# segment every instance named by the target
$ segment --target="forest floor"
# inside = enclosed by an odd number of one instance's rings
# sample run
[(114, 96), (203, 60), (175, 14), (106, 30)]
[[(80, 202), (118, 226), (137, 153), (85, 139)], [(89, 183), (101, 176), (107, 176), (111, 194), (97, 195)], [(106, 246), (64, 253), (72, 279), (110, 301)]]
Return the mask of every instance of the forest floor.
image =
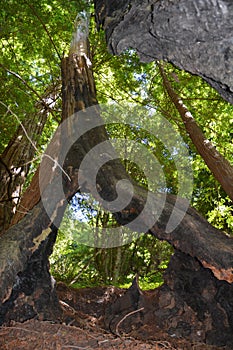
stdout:
[(42, 321), (33, 319), (22, 323), (13, 323), (7, 327), (0, 327), (0, 350), (52, 350), (95, 349), (104, 350), (108, 349), (147, 350), (151, 349), (156, 350), (164, 349), (169, 350), (210, 350), (225, 349), (198, 343), (191, 343), (186, 339), (172, 337), (160, 330), (155, 331), (152, 323), (151, 328), (152, 332), (145, 328), (138, 333), (137, 330), (125, 335), (123, 329), (117, 326), (117, 334), (113, 334), (106, 327), (104, 323), (104, 316), (106, 305), (122, 295), (126, 291), (113, 287), (102, 288), (102, 287), (79, 289), (72, 289), (60, 284), (58, 287), (58, 294), (64, 314), (64, 322), (56, 323), (49, 321)]

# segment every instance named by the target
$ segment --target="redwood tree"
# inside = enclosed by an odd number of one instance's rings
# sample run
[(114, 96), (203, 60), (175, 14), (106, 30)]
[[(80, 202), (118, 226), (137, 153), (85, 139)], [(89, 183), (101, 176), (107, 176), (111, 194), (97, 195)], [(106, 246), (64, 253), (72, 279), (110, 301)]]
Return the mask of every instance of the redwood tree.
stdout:
[[(164, 285), (155, 292), (152, 311), (150, 302), (142, 292), (135, 293), (132, 287), (133, 302), (128, 308), (140, 309), (142, 320), (152, 317), (156, 317), (156, 325), (177, 336), (185, 336), (193, 340), (199, 340), (214, 344), (223, 345), (233, 343), (232, 334), (233, 322), (232, 318), (233, 240), (213, 227), (192, 208), (186, 209), (184, 202), (179, 200), (173, 195), (167, 195), (161, 216), (148, 232), (163, 240), (166, 240), (173, 245), (175, 252), (166, 273)], [(59, 319), (59, 307), (54, 287), (49, 274), (48, 258), (56, 238), (56, 234), (68, 201), (84, 184), (86, 191), (92, 192), (91, 174), (85, 174), (85, 180), (78, 176), (77, 171), (84, 156), (96, 145), (108, 139), (107, 132), (103, 126), (98, 126), (73, 144), (67, 155), (62, 169), (57, 166), (52, 168), (52, 175), (48, 180), (43, 192), (44, 202), (39, 201), (20, 222), (9, 229), (0, 239), (0, 271), (1, 285), (0, 296), (1, 304), (0, 308), (1, 324), (13, 319), (22, 321), (39, 315), (45, 319)], [(69, 117), (76, 112), (81, 111), (81, 118), (88, 123), (88, 113), (85, 113), (87, 107), (95, 106), (92, 117), (98, 121), (100, 116), (96, 98), (94, 81), (88, 55), (88, 38), (82, 43), (74, 41), (69, 56), (63, 59), (62, 67), (63, 77), (63, 120), (67, 125), (72, 121)], [(119, 2), (117, 8), (111, 7), (111, 1), (108, 9), (98, 1), (97, 12), (103, 23), (104, 15), (112, 17), (105, 24), (108, 31), (108, 40), (119, 20), (130, 18), (132, 27), (138, 19), (133, 11), (139, 10), (139, 14), (143, 17), (148, 15), (147, 7)], [(121, 180), (131, 180), (119, 160), (112, 160), (107, 166), (102, 168), (97, 179), (97, 185), (103, 198), (112, 201), (116, 196), (116, 184)], [(148, 191), (131, 181), (134, 188), (134, 196), (126, 209), (114, 213), (117, 221), (123, 225), (131, 221), (132, 215), (139, 214), (145, 205)], [(119, 324), (118, 315), (129, 311), (118, 303), (110, 311), (112, 316), (110, 323), (107, 312), (106, 322), (111, 330), (117, 333)], [(166, 227), (174, 207), (177, 216), (184, 214), (184, 220), (171, 232), (167, 232)], [(160, 204), (156, 195), (151, 194), (152, 198), (151, 207), (144, 213), (139, 224), (143, 226), (155, 206)], [(159, 12), (170, 9), (168, 3), (158, 8), (157, 0), (150, 11), (156, 16), (156, 7)], [(59, 179), (62, 171), (64, 191), (54, 202), (54, 193), (59, 192)], [(49, 201), (51, 210), (49, 218), (43, 204)], [(56, 137), (54, 142), (61, 142), (56, 147), (62, 151), (62, 138)], [(71, 130), (66, 137), (72, 137), (72, 124), (65, 130)], [(230, 92), (221, 91), (224, 96), (230, 99)], [(76, 47), (80, 48), (80, 43), (85, 50), (76, 52)], [(219, 17), (224, 13), (221, 9)], [(197, 18), (199, 13), (195, 8)], [(113, 15), (118, 16), (115, 21)], [(110, 145), (109, 152), (113, 150)], [(54, 152), (51, 156), (54, 160)]]

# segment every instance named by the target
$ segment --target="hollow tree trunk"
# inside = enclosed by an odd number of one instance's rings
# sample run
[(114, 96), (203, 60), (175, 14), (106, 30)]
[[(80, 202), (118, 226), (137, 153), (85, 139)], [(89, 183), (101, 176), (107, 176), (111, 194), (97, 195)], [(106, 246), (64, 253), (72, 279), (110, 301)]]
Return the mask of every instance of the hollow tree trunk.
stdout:
[[(48, 258), (51, 253), (56, 238), (57, 230), (62, 219), (67, 202), (78, 189), (77, 179), (73, 175), (71, 162), (63, 167), (59, 165), (59, 153), (62, 149), (59, 131), (57, 132), (47, 149), (44, 158), (48, 157), (48, 161), (41, 164), (41, 168), (36, 172), (32, 184), (26, 192), (22, 201), (25, 210), (14, 219), (16, 223), (21, 219), (19, 223), (11, 227), (0, 239), (0, 273), (1, 277), (0, 302), (0, 324), (7, 323), (12, 320), (21, 321), (38, 316), (43, 319), (58, 319), (62, 314), (49, 271), (49, 263)], [(72, 52), (68, 57), (63, 59), (62, 66), (62, 92), (63, 103), (62, 122), (72, 114), (97, 103), (92, 71), (86, 64), (87, 57), (83, 56), (83, 52), (77, 54)], [(66, 183), (64, 192), (53, 202), (53, 193), (60, 193), (59, 182), (59, 176), (62, 171), (66, 174), (65, 179)], [(44, 199), (52, 204), (52, 211), (49, 217), (40, 198), (40, 193), (45, 192)], [(41, 176), (39, 182), (39, 171)], [(76, 44), (75, 39), (72, 44)], [(56, 226), (52, 223), (56, 221)]]
[[(224, 334), (229, 338), (229, 331), (233, 326), (231, 314), (233, 310), (229, 296), (232, 292), (232, 281), (233, 241), (209, 224), (194, 210), (189, 207), (181, 224), (172, 232), (166, 233), (166, 224), (174, 207), (176, 197), (168, 195), (162, 215), (156, 224), (150, 229), (150, 233), (162, 239), (169, 241), (175, 248), (175, 258), (171, 262), (167, 272), (166, 283), (158, 292), (160, 303), (156, 303), (156, 298), (151, 301), (157, 311), (156, 320), (160, 326), (164, 326), (166, 315), (172, 317), (167, 329), (169, 333), (179, 326), (179, 332), (184, 336), (195, 337), (196, 332), (202, 327), (201, 339), (214, 343), (217, 338), (211, 335), (222, 329), (222, 343), (228, 341)], [(1, 257), (0, 262), (0, 275), (2, 287), (0, 293), (2, 322), (12, 319), (29, 318), (39, 314), (44, 318), (58, 317), (58, 305), (51, 282), (48, 269), (47, 261), (56, 233), (56, 229), (47, 215), (40, 201), (21, 222), (9, 229), (5, 235), (1, 237), (0, 242)], [(107, 134), (102, 126), (96, 130), (92, 130), (91, 137), (84, 137), (73, 145), (66, 159), (65, 168), (73, 178), (73, 182), (68, 181), (65, 175), (65, 194), (68, 199), (78, 190), (79, 186), (75, 178), (76, 173), (71, 169), (77, 169), (83, 157), (93, 146), (106, 140)], [(104, 197), (110, 200), (114, 199), (116, 194), (115, 187), (118, 180), (128, 178), (121, 163), (114, 159), (107, 168), (103, 167), (97, 181)], [(67, 84), (72, 84), (66, 91), (73, 88), (75, 80), (77, 92), (73, 105), (80, 104), (80, 86), (77, 82), (85, 85), (91, 73), (85, 62), (85, 58), (73, 55), (66, 59), (69, 69), (73, 68), (72, 73), (73, 78), (67, 76)], [(135, 194), (130, 204), (139, 214), (146, 201), (147, 194), (146, 190), (134, 185)], [(53, 206), (53, 213), (55, 218), (58, 226), (67, 203), (62, 195)], [(57, 178), (55, 175), (52, 182), (45, 191), (48, 201), (52, 201), (54, 195), (57, 191)], [(118, 222), (124, 224), (131, 221), (130, 210), (128, 216), (120, 212), (116, 213)], [(149, 317), (147, 299), (143, 298), (145, 318)], [(167, 311), (167, 304), (161, 302), (165, 298), (173, 298), (171, 305)], [(207, 310), (205, 315), (199, 316), (203, 307)], [(182, 200), (176, 214), (182, 211)], [(206, 292), (207, 285), (216, 286)], [(215, 315), (219, 311), (223, 316), (219, 319)], [(137, 307), (138, 303), (136, 300), (130, 307)], [(50, 308), (44, 303), (50, 299)], [(180, 298), (180, 288), (182, 288), (182, 302)], [(149, 208), (145, 218), (151, 214)], [(201, 286), (195, 290), (195, 283)], [(186, 302), (192, 297), (193, 303)], [(85, 184), (88, 189), (88, 176)], [(188, 321), (191, 316), (192, 326)], [(41, 293), (38, 298), (38, 287)], [(187, 334), (184, 329), (189, 329)], [(74, 80), (74, 76), (80, 78)], [(21, 303), (18, 302), (21, 295)], [(99, 118), (98, 114), (94, 117)]]

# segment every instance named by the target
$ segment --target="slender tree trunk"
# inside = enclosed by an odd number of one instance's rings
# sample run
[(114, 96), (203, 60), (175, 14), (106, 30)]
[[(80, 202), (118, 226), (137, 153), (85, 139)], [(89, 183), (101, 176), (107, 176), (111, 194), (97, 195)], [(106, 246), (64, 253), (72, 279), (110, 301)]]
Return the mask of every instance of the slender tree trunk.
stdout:
[(18, 128), (15, 134), (4, 151), (0, 158), (0, 180), (1, 184), (0, 191), (0, 235), (11, 225), (19, 221), (26, 213), (28, 209), (26, 203), (21, 203), (23, 186), (24, 186), (31, 163), (37, 151), (37, 144), (46, 123), (50, 110), (51, 99), (55, 102), (58, 88), (56, 85), (53, 89), (48, 88), (39, 102), (35, 105), (36, 112), (34, 116), (26, 119)]
[(46, 109), (36, 114), (35, 121), (28, 118), (24, 123), (24, 128), (28, 134), (26, 135), (21, 124), (1, 156), (0, 161), (0, 179), (1, 183), (0, 192), (0, 232), (3, 233), (10, 225), (11, 220), (15, 213), (16, 213), (23, 187), (29, 170), (30, 164), (36, 151), (36, 147), (37, 139), (41, 133), (47, 119), (48, 113)]
[(190, 137), (197, 150), (216, 179), (221, 185), (226, 193), (231, 199), (233, 202), (233, 168), (228, 160), (221, 155), (210, 141), (206, 138), (201, 129), (196, 122), (194, 118), (190, 112), (184, 104), (182, 100), (176, 93), (167, 77), (166, 73), (161, 65), (159, 65), (160, 72), (163, 80), (164, 86), (171, 100), (174, 104), (182, 119), (186, 130)]
[(121, 271), (122, 255), (123, 247), (120, 246), (120, 247), (113, 248), (114, 257), (113, 266), (113, 284), (117, 284)]

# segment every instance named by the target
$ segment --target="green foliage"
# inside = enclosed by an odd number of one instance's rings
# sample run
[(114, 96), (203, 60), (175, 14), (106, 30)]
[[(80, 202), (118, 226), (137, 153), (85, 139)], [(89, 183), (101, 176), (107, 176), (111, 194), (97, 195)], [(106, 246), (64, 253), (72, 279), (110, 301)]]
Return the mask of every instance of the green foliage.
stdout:
[[(176, 91), (192, 114), (204, 133), (206, 138), (211, 141), (218, 151), (233, 165), (233, 106), (222, 99), (217, 92), (200, 78), (175, 68), (171, 64), (166, 64), (166, 71)], [(150, 89), (146, 92), (150, 100), (150, 105), (156, 106), (165, 117), (172, 123), (177, 126), (180, 133), (189, 147), (189, 151), (192, 158), (194, 185), (193, 194), (191, 204), (212, 224), (216, 227), (223, 230), (229, 235), (233, 235), (232, 203), (211, 173), (201, 157), (197, 153), (195, 148), (186, 132), (181, 119), (177, 111), (166, 94), (163, 90), (159, 74), (155, 74), (153, 79), (153, 84), (149, 84)]]
[(51, 264), (51, 271), (54, 277), (58, 280), (77, 287), (104, 285), (113, 285), (124, 287), (129, 286), (137, 273), (140, 277), (140, 285), (143, 289), (147, 289), (157, 287), (162, 284), (163, 280), (162, 274), (166, 268), (172, 253), (172, 249), (169, 244), (160, 241), (149, 235), (144, 235), (133, 242), (122, 247), (110, 248), (95, 248), (80, 244), (77, 240), (77, 231), (75, 234), (71, 225), (66, 220), (59, 232), (58, 240), (50, 260)]
[[(35, 122), (34, 117), (36, 109), (36, 105), (43, 97), (43, 95), (48, 88), (55, 87), (60, 79), (60, 65), (62, 56), (68, 51), (73, 29), (73, 23), (77, 12), (86, 7), (86, 1), (75, 1), (53, 0), (49, 2), (45, 0), (28, 1), (4, 0), (1, 3), (0, 21), (1, 25), (1, 34), (0, 87), (0, 93), (1, 99), (18, 117), (21, 122), (27, 119), (32, 119), (32, 123)], [(0, 103), (0, 153), (2, 152), (14, 134), (19, 124), (15, 117), (6, 111), (6, 108)], [(56, 122), (60, 119), (59, 102), (52, 116)], [(52, 132), (50, 130), (49, 138)]]
[[(3, 0), (1, 4), (1, 50), (0, 91), (1, 99), (18, 117), (20, 121), (30, 120), (36, 122), (35, 116), (38, 109), (38, 103), (48, 90), (60, 89), (61, 81), (60, 66), (62, 57), (68, 52), (73, 30), (73, 24), (77, 13), (88, 7), (87, 0), (50, 0), (21, 1), (11, 0)], [(143, 288), (149, 288), (162, 284), (162, 272), (166, 267), (172, 251), (168, 244), (162, 243), (150, 236), (144, 235), (121, 248), (99, 249), (82, 244), (82, 239), (96, 232), (98, 225), (114, 226), (116, 223), (111, 215), (102, 212), (97, 203), (87, 204), (87, 198), (81, 197), (77, 206), (73, 204), (65, 216), (51, 260), (51, 271), (57, 279), (80, 286), (103, 284), (129, 285), (137, 272), (141, 276), (140, 283)], [(103, 31), (97, 32), (92, 15), (90, 33), (90, 46), (99, 103), (112, 103), (113, 108), (132, 102), (152, 108), (168, 119), (181, 134), (189, 148), (194, 174), (194, 190), (191, 204), (214, 225), (229, 234), (233, 234), (233, 208), (232, 203), (211, 174), (201, 158), (197, 153), (184, 128), (181, 119), (164, 90), (156, 62), (146, 64), (141, 62), (134, 51), (128, 50), (118, 57), (112, 55), (108, 52)], [(215, 91), (201, 79), (179, 70), (167, 63), (166, 69), (173, 86), (186, 104), (207, 137), (226, 158), (233, 164), (233, 106), (223, 101)], [(140, 143), (152, 153), (163, 167), (166, 179), (167, 190), (171, 193), (177, 193), (177, 171), (169, 153), (159, 141), (145, 130), (118, 124), (108, 126), (109, 137), (123, 137)], [(19, 124), (15, 117), (0, 103), (0, 154), (14, 134)], [(38, 140), (39, 153), (44, 150), (60, 120), (61, 114), (61, 94), (58, 93), (56, 103), (49, 115), (44, 131)], [(139, 168), (134, 162), (127, 161), (127, 153), (131, 152), (130, 145), (122, 161), (131, 177), (146, 188), (150, 188), (143, 169)], [(40, 160), (38, 159), (32, 166), (26, 185), (30, 183), (31, 178)], [(156, 118), (140, 117), (148, 123), (157, 123)], [(88, 230), (82, 222), (88, 221)], [(82, 214), (78, 225), (77, 215)], [(160, 188), (161, 184), (157, 181), (156, 188)]]
[[(113, 114), (117, 106), (124, 107), (124, 103), (132, 102), (153, 107), (169, 120), (180, 133), (189, 147), (189, 152), (193, 159), (194, 181), (194, 191), (192, 201), (192, 205), (200, 212), (214, 225), (229, 234), (233, 233), (232, 205), (198, 154), (185, 131), (179, 115), (164, 92), (156, 63), (144, 64), (140, 63), (134, 52), (130, 50), (118, 57), (112, 56), (107, 52), (103, 32), (97, 33), (92, 27), (91, 36), (91, 44), (93, 55), (93, 65), (99, 102), (104, 103), (112, 101)], [(145, 235), (120, 248), (102, 249), (87, 248), (80, 243), (77, 235), (75, 241), (77, 254), (80, 264), (77, 270), (66, 270), (71, 272), (70, 277), (60, 273), (58, 268), (59, 256), (54, 257), (52, 268), (58, 279), (62, 279), (69, 283), (73, 281), (75, 286), (89, 285), (104, 284), (113, 284), (128, 287), (137, 272), (140, 276), (140, 286), (145, 289), (157, 287), (163, 282), (162, 273), (167, 266), (172, 250), (168, 244), (164, 244), (149, 236)], [(167, 69), (173, 78), (173, 84), (207, 136), (227, 158), (232, 162), (232, 121), (233, 107), (221, 99), (216, 92), (199, 78), (178, 70), (168, 64)], [(177, 179), (176, 170), (169, 154), (162, 144), (146, 131), (129, 125), (113, 124), (107, 127), (110, 138), (123, 138), (142, 142), (147, 149), (154, 154), (159, 162), (163, 166), (166, 179), (167, 189), (172, 193), (177, 193)], [(131, 177), (143, 186), (148, 187), (147, 180), (142, 170), (133, 163), (127, 160), (127, 155), (131, 152), (130, 147), (125, 150), (125, 157), (122, 161)], [(94, 229), (96, 222), (96, 214), (99, 209), (95, 207), (92, 223)], [(156, 118), (147, 119), (146, 124), (150, 130), (148, 123), (156, 123)], [(82, 231), (80, 235), (88, 234), (81, 225), (78, 229)], [(112, 217), (107, 215), (108, 224), (113, 225)], [(67, 249), (66, 260), (73, 255)], [(120, 255), (120, 264), (116, 266), (116, 261)], [(69, 225), (64, 227), (64, 230), (69, 230)], [(85, 199), (82, 203), (85, 209)]]
[(116, 222), (110, 214), (102, 211), (96, 202), (92, 204), (91, 209), (88, 209), (88, 203), (79, 195), (73, 202), (67, 210), (65, 217), (60, 228), (55, 248), (50, 260), (52, 273), (56, 279), (79, 287), (101, 285), (111, 285), (124, 286), (129, 285), (136, 274), (140, 274), (143, 288), (147, 288), (160, 285), (163, 281), (162, 274), (168, 263), (172, 250), (169, 244), (160, 241), (149, 235), (144, 235), (123, 246), (110, 248), (98, 248), (87, 245), (93, 241), (97, 244), (99, 239), (103, 238), (103, 231), (99, 232), (96, 228), (97, 225), (101, 227), (104, 225), (111, 226), (115, 226)]

